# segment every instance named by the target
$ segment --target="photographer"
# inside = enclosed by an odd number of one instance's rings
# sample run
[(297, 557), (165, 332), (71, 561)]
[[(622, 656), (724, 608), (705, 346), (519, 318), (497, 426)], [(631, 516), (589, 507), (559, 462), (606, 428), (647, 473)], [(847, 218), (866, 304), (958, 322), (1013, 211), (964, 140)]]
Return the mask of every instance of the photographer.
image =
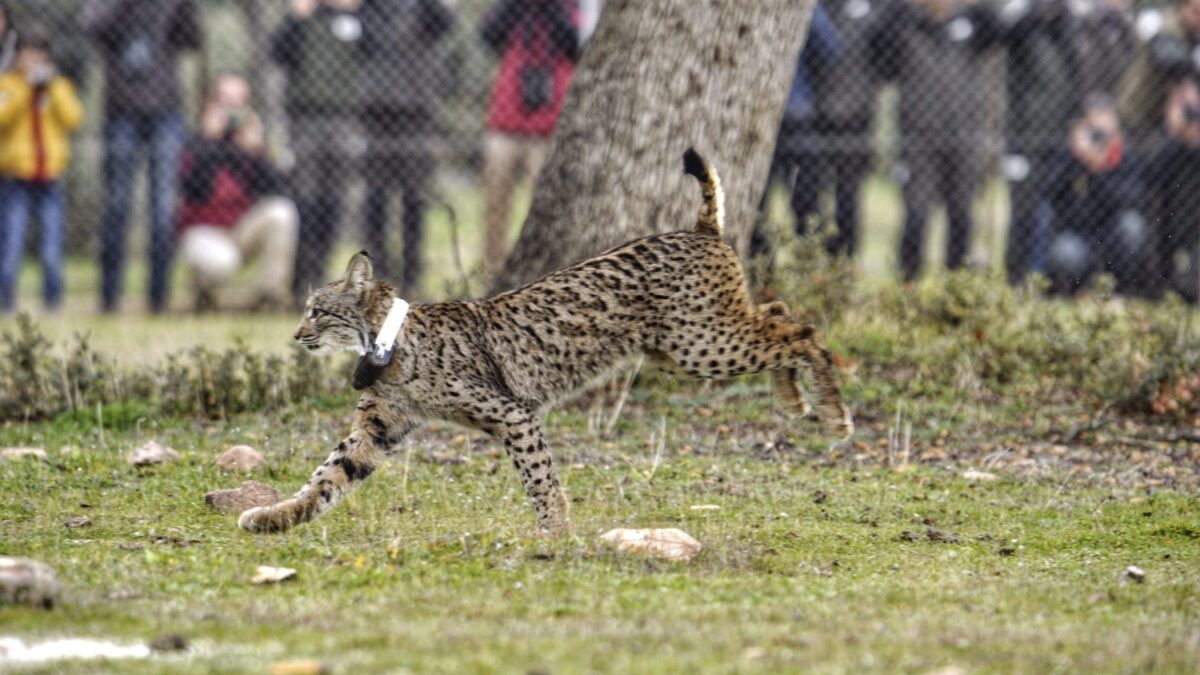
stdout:
[(535, 179), (545, 158), (553, 131), (580, 48), (577, 20), (578, 9), (576, 0), (499, 0), (488, 13), (480, 32), (481, 38), (499, 58), (486, 120), (484, 145), (485, 229), (484, 268), (489, 277), (497, 273), (508, 255), (507, 234), (512, 196), (518, 179), (523, 172), (531, 181)]
[(180, 231), (179, 253), (182, 263), (191, 270), (195, 286), (197, 311), (216, 308), (218, 292), (253, 254), (262, 262), (257, 288), (256, 307), (266, 309), (282, 309), (290, 306), (292, 269), (297, 237), (298, 217), (295, 205), (282, 195), (281, 182), (276, 172), (263, 155), (263, 129), (258, 115), (249, 107), (250, 91), (246, 80), (236, 74), (219, 75), (203, 107), (200, 135), (191, 140), (184, 152), (180, 174), (182, 198), (178, 214)]
[(1122, 117), (1129, 126), (1134, 141), (1140, 146), (1146, 145), (1161, 128), (1162, 113), (1168, 92), (1174, 84), (1185, 78), (1200, 75), (1200, 0), (1179, 0), (1173, 8), (1144, 10), (1138, 17), (1137, 26), (1143, 42), (1135, 61), (1122, 81), (1118, 96)]
[(1091, 94), (1082, 104), (1080, 113), (1071, 124), (1066, 147), (1053, 158), (1042, 196), (1049, 207), (1050, 215), (1044, 268), (1051, 283), (1051, 293), (1070, 296), (1087, 284), (1093, 274), (1102, 270), (1114, 273), (1120, 291), (1130, 291), (1141, 272), (1139, 264), (1148, 236), (1145, 220), (1134, 210), (1138, 200), (1138, 185), (1123, 152), (1123, 140), (1115, 105), (1108, 96)]
[(13, 69), (0, 76), (0, 311), (10, 312), (14, 309), (16, 281), (24, 248), (24, 238), (30, 207), (40, 214), (40, 255), (43, 271), (43, 299), (47, 309), (56, 309), (62, 297), (62, 253), (65, 228), (64, 197), (60, 179), (68, 164), (70, 135), (83, 121), (83, 108), (71, 83), (58, 73), (51, 56), (49, 39), (44, 31), (33, 28), (23, 33), (17, 45)]
[[(1148, 202), (1155, 233), (1154, 291), (1175, 290), (1191, 303), (1200, 302), (1200, 180), (1200, 84), (1192, 77), (1178, 83), (1169, 91), (1163, 113), (1166, 139), (1145, 166), (1145, 181), (1148, 187)], [(1177, 259), (1182, 253), (1190, 260), (1186, 266), (1177, 265)]]

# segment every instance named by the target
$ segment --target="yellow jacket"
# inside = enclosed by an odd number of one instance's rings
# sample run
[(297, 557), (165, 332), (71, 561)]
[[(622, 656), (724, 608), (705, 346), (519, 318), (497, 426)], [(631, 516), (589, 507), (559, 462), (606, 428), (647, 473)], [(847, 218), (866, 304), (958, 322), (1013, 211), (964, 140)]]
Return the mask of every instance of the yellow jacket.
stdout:
[(0, 76), (0, 175), (23, 180), (55, 180), (65, 171), (69, 157), (69, 134), (83, 122), (83, 108), (70, 82), (62, 76), (56, 76), (48, 85), (35, 114), (34, 107), (34, 91), (22, 73), (11, 71)]

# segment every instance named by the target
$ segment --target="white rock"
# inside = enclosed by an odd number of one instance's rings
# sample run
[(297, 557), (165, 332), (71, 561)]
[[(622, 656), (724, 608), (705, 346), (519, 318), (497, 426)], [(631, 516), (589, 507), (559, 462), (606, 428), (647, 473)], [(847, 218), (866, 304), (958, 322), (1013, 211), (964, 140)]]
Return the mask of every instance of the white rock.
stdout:
[(61, 589), (53, 570), (44, 564), (26, 558), (0, 557), (0, 604), (20, 604), (43, 608), (51, 608), (59, 597)]
[(715, 504), (700, 504), (696, 505), (692, 505), (689, 510), (698, 511), (706, 511), (719, 510), (721, 507)]
[(997, 480), (997, 476), (992, 473), (973, 469), (969, 469), (962, 474), (962, 478), (968, 481), (975, 482), (988, 482)]
[(42, 448), (28, 447), (9, 447), (0, 449), (0, 458), (7, 460), (13, 461), (27, 458), (31, 458), (43, 460), (47, 460), (47, 453)]
[(144, 466), (160, 464), (181, 459), (180, 455), (174, 450), (151, 440), (142, 446), (131, 451), (126, 458), (128, 463), (134, 466)]
[(601, 535), (601, 540), (616, 547), (619, 551), (643, 553), (650, 556), (673, 561), (687, 562), (696, 556), (702, 548), (701, 544), (688, 534), (676, 528), (654, 529), (622, 529), (611, 530)]
[(251, 581), (255, 584), (264, 584), (281, 582), (295, 576), (298, 571), (290, 568), (265, 566), (259, 565)]
[(257, 450), (245, 445), (238, 445), (230, 448), (217, 458), (216, 463), (220, 468), (228, 471), (249, 472), (265, 467), (266, 463), (264, 458)]
[(1144, 570), (1138, 566), (1130, 565), (1121, 573), (1120, 578), (1123, 581), (1131, 581), (1137, 583), (1144, 583), (1146, 574)]

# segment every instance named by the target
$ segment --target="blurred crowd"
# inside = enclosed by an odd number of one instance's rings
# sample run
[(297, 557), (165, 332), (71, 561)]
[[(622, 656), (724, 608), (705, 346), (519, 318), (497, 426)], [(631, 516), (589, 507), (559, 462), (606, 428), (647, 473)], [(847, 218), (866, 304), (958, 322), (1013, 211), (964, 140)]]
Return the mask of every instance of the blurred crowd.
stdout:
[[(287, 127), (287, 162), (271, 149), (250, 73), (216, 72), (207, 77), (197, 111), (187, 110), (178, 59), (207, 45), (203, 15), (194, 0), (80, 0), (77, 21), (103, 71), (102, 110), (83, 109), (72, 68), (60, 67), (56, 40), (35, 14), (18, 22), (0, 0), (0, 310), (11, 311), (28, 229), (37, 235), (45, 305), (53, 310), (62, 300), (66, 181), (72, 134), (89, 115), (99, 117), (103, 140), (102, 207), (96, 215), (102, 311), (120, 308), (136, 182), (143, 179), (147, 198), (148, 307), (157, 312), (168, 306), (172, 262), (186, 267), (196, 309), (219, 307), (224, 287), (245, 281), (244, 267), (254, 264), (254, 306), (289, 308), (322, 281), (333, 244), (351, 238), (372, 252), (378, 273), (393, 280), (405, 294), (418, 293), (423, 238), (439, 165), (438, 142), (448, 133), (442, 112), (457, 74), (445, 44), (453, 32), (469, 30), (494, 58), (479, 142), (483, 202), (482, 269), (494, 274), (506, 259), (514, 191), (540, 171), (573, 68), (600, 10), (599, 0), (490, 0), (480, 19), (467, 26), (453, 0), (293, 0), (268, 34), (252, 35), (284, 76), (282, 105)], [(885, 156), (905, 207), (896, 260), (905, 281), (920, 275), (930, 216), (938, 205), (946, 212), (945, 265), (967, 266), (975, 226), (972, 205), (987, 175), (999, 175), (1007, 182), (1010, 208), (1003, 263), (1012, 284), (1038, 271), (1060, 295), (1076, 294), (1098, 273), (1112, 274), (1120, 292), (1153, 297), (1172, 290), (1195, 302), (1200, 289), (1200, 0), (1133, 6), (1129, 0), (819, 0), (789, 91), (768, 183), (786, 189), (798, 234), (822, 230), (830, 253), (853, 256), (860, 247), (861, 184)], [(364, 186), (357, 210), (345, 204), (352, 179)], [(880, 115), (881, 91), (896, 93), (892, 114)], [(755, 232), (751, 252), (769, 254), (764, 233)], [(362, 222), (342, 233), (351, 213)], [(880, 151), (881, 136), (895, 141)]]
[[(1037, 271), (1049, 279), (1052, 293), (1075, 294), (1098, 272), (1113, 275), (1119, 292), (1155, 297), (1172, 290), (1195, 302), (1200, 289), (1197, 249), (1200, 224), (1200, 0), (1134, 8), (1128, 0), (1011, 0), (998, 4), (949, 0), (821, 0), (813, 15), (809, 37), (801, 53), (780, 130), (771, 176), (786, 183), (799, 234), (829, 222), (828, 250), (853, 256), (859, 243), (859, 188), (877, 153), (872, 131), (881, 87), (892, 86), (896, 92), (894, 175), (906, 208), (896, 258), (905, 281), (920, 274), (930, 212), (938, 204), (946, 211), (945, 265), (953, 269), (966, 265), (974, 227), (972, 205), (990, 160), (1008, 185), (1010, 211), (1003, 265), (1012, 284)], [(988, 67), (1000, 60), (1003, 65), (1003, 91), (989, 91)], [(988, 112), (999, 107), (1005, 112), (999, 125), (988, 120)], [(821, 208), (822, 191), (831, 190), (833, 209)]]

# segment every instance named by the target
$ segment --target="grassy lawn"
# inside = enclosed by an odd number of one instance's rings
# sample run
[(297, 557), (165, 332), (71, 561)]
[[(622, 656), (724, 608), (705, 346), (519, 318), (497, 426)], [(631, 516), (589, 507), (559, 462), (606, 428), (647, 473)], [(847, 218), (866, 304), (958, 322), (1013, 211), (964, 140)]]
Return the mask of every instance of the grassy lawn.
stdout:
[[(265, 451), (271, 468), (255, 478), (289, 491), (298, 487), (343, 431), (349, 407), (337, 404), (215, 421), (143, 419), (107, 430), (74, 418), (47, 424), (7, 424), (0, 433), (0, 444), (46, 447), (51, 460), (0, 463), (0, 554), (34, 557), (55, 567), (69, 592), (55, 611), (0, 608), (0, 634), (33, 639), (85, 635), (130, 644), (177, 632), (193, 644), (189, 654), (105, 666), (165, 672), (261, 671), (273, 662), (315, 658), (336, 672), (585, 672), (923, 672), (952, 667), (964, 672), (1021, 671), (1194, 672), (1200, 661), (1200, 499), (1194, 491), (1154, 489), (1134, 481), (1076, 481), (1069, 466), (1031, 476), (1001, 461), (996, 482), (969, 483), (961, 474), (985, 459), (969, 453), (947, 461), (939, 437), (915, 441), (911, 462), (891, 467), (881, 448), (887, 425), (865, 419), (860, 442), (848, 449), (827, 449), (809, 423), (789, 420), (776, 412), (765, 380), (724, 387), (636, 387), (611, 439), (588, 432), (587, 407), (579, 403), (551, 416), (546, 426), (573, 503), (574, 537), (547, 541), (531, 534), (532, 517), (498, 444), (443, 426), (420, 430), (399, 454), (327, 518), (282, 536), (250, 536), (204, 506), (203, 493), (241, 481), (216, 469), (212, 459), (229, 444), (248, 443)], [(597, 543), (599, 531), (619, 527), (681, 527), (703, 542), (704, 550), (690, 565), (656, 562), (615, 554)], [(123, 454), (151, 437), (180, 450), (183, 461), (146, 471), (127, 466)], [(277, 586), (254, 586), (248, 581), (259, 564), (295, 567), (298, 577)], [(96, 662), (54, 663), (55, 672), (95, 672)], [(1144, 584), (1119, 579), (1129, 564), (1145, 570)], [(83, 514), (93, 519), (89, 527), (68, 529), (63, 521)], [(657, 464), (652, 453), (660, 423), (667, 437)], [(971, 443), (951, 435), (948, 444), (966, 449)]]

